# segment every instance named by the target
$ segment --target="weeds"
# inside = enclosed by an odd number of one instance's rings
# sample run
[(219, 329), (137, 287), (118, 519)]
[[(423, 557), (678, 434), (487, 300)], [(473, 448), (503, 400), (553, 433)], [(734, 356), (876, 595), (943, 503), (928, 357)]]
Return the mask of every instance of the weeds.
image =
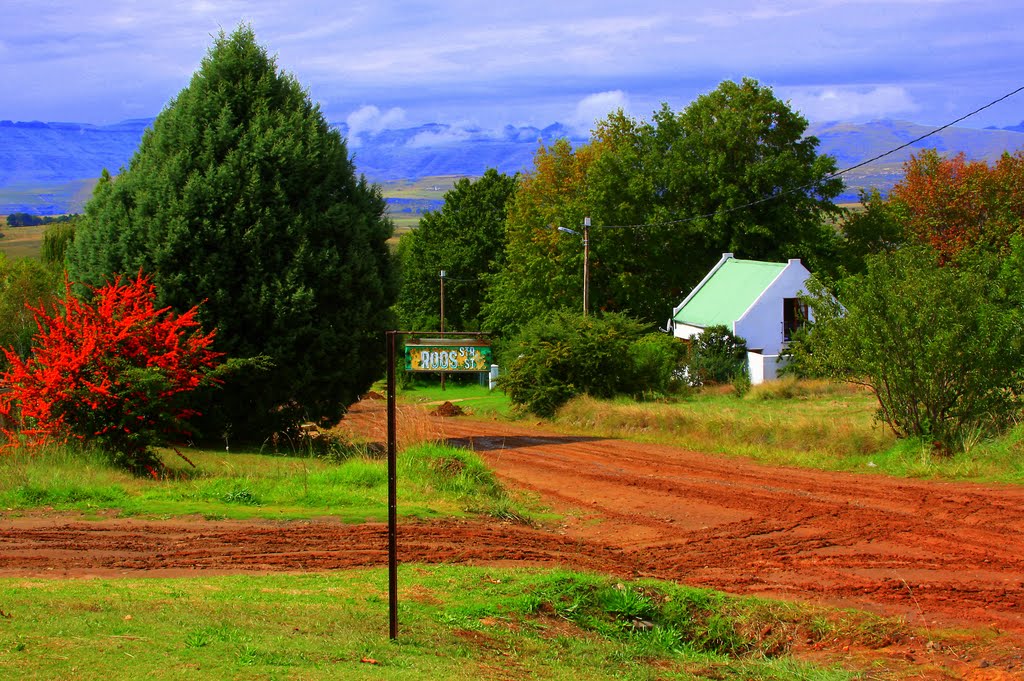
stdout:
[[(331, 515), (355, 521), (387, 518), (387, 465), (380, 456), (353, 452), (338, 460), (317, 457), (215, 452), (189, 449), (189, 458), (196, 468), (166, 467), (167, 474), (158, 480), (137, 477), (114, 467), (97, 453), (56, 447), (39, 454), (13, 453), (0, 458), (0, 505), (15, 510), (42, 506), (88, 512), (108, 508), (125, 515), (163, 516), (197, 514), (209, 517), (259, 517), (292, 518)], [(508, 494), (474, 452), (432, 444), (407, 447), (399, 456), (400, 513), (443, 515), (481, 514), (505, 520), (530, 523), (531, 510)]]

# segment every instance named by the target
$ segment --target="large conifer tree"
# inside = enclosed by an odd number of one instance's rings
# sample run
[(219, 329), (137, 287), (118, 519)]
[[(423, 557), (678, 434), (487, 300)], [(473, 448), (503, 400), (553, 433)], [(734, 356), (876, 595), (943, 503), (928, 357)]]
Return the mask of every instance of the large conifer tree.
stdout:
[(230, 427), (234, 437), (259, 437), (298, 419), (335, 419), (383, 371), (383, 330), (388, 327), (396, 289), (386, 242), (393, 230), (378, 188), (357, 177), (344, 142), (293, 76), (281, 72), (247, 26), (226, 35), (222, 32), (189, 83), (155, 120), (129, 165), (114, 179), (104, 173), (68, 254), (70, 275), (77, 282), (96, 285), (115, 274), (152, 273), (163, 303), (181, 311), (205, 300), (201, 310), (203, 326), (217, 329), (217, 349), (237, 358), (267, 356), (273, 365), (269, 370), (244, 372), (233, 377), (215, 397), (211, 426)]

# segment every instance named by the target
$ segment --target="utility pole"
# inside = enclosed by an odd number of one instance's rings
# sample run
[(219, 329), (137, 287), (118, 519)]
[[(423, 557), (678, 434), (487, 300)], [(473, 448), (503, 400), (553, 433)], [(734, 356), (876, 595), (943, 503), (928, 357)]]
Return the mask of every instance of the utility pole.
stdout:
[[(444, 310), (445, 290), (445, 284), (446, 270), (440, 270), (440, 334), (443, 338), (445, 329), (445, 314)], [(441, 381), (441, 388), (443, 392), (445, 389), (445, 373), (442, 371), (440, 375)]]
[[(587, 316), (589, 308), (589, 232), (591, 225), (591, 221), (590, 217), (584, 217), (583, 234), (584, 259), (583, 272), (583, 315)], [(579, 236), (579, 232), (569, 228), (559, 226), (555, 228), (559, 231)]]
[(589, 230), (591, 225), (591, 221), (590, 217), (584, 217), (583, 245), (584, 247), (583, 298), (583, 308), (584, 316), (587, 316), (589, 307)]

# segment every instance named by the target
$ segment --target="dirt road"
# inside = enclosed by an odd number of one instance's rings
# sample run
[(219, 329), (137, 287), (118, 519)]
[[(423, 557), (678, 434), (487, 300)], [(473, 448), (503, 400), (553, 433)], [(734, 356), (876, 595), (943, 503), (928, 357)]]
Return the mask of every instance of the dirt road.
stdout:
[[(534, 491), (566, 516), (557, 528), (537, 529), (508, 524), (454, 521), (404, 524), (399, 539), (401, 561), (561, 565), (631, 576), (650, 576), (729, 591), (840, 605), (905, 616), (912, 625), (991, 625), (1001, 630), (1024, 633), (1024, 489), (889, 479), (878, 475), (853, 475), (768, 467), (661, 446), (553, 434), (503, 423), (433, 417), (428, 425), (453, 442), (477, 449), (508, 485)], [(108, 520), (85, 522), (59, 517), (4, 518), (0, 524), (0, 575), (104, 575), (330, 569), (384, 563), (386, 529), (380, 525), (347, 526), (330, 520), (296, 523)], [(380, 438), (384, 422), (383, 402), (365, 401), (346, 419), (350, 427)]]

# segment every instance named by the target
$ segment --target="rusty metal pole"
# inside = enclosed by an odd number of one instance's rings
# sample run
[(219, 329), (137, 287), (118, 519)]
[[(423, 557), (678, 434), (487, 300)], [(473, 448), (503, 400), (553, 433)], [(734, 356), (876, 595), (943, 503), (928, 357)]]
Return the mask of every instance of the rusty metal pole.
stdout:
[(387, 341), (387, 399), (388, 495), (388, 555), (389, 577), (389, 636), (391, 640), (396, 640), (398, 632), (397, 599), (397, 437), (396, 379), (395, 374), (397, 331), (388, 331), (386, 335)]

